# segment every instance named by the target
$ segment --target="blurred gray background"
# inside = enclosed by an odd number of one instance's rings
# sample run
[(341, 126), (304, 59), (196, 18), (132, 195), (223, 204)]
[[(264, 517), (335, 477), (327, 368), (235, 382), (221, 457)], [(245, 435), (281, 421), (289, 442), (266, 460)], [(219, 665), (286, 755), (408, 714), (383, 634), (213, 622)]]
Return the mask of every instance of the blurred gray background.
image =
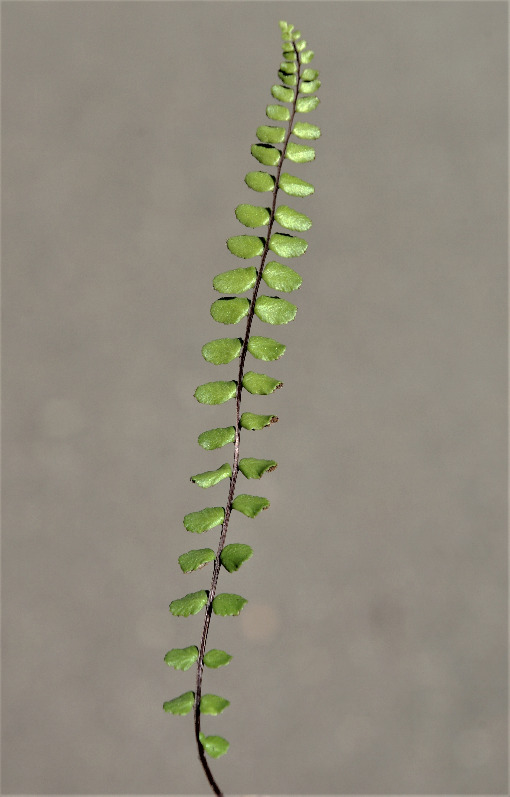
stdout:
[(230, 739), (231, 751), (211, 766), (227, 794), (502, 793), (507, 791), (506, 354), (507, 3), (496, 2), (3, 2), (4, 277), (3, 793), (206, 794), (207, 786), (194, 749), (192, 720), (163, 714), (162, 702), (194, 687), (194, 670), (177, 674), (162, 662), (168, 649), (198, 642), (203, 617), (172, 618), (168, 602), (209, 584), (210, 570), (182, 576), (176, 557), (190, 548), (217, 544), (217, 529), (197, 540), (183, 530), (184, 513), (226, 501), (225, 482), (206, 492), (189, 482), (189, 475), (218, 466), (232, 457), (228, 449), (204, 453), (195, 440), (202, 430), (232, 423), (234, 404), (204, 408), (192, 396), (198, 383), (235, 377), (235, 364), (216, 368), (200, 358), (203, 342), (239, 331), (216, 324), (209, 315), (214, 274), (244, 264), (226, 251), (225, 238), (244, 232), (233, 215), (237, 203), (268, 201), (245, 186), (243, 176), (259, 165), (249, 156), (280, 62), (279, 18), (295, 23), (315, 51), (322, 82), (320, 109), (304, 118), (323, 127), (315, 163), (287, 169), (316, 185), (316, 195), (306, 200), (280, 198), (314, 218), (306, 256), (291, 263), (304, 276), (296, 322), (280, 329), (256, 322), (254, 334), (273, 335), (289, 347), (280, 363), (248, 365), (285, 380), (284, 389), (270, 397), (246, 397), (243, 409), (280, 415), (278, 426), (242, 436), (242, 455), (275, 458), (280, 468), (255, 486), (242, 480), (239, 490), (268, 496), (272, 508), (254, 521), (235, 514), (229, 538), (252, 544), (256, 555), (235, 575), (222, 574), (219, 591), (236, 591), (250, 600), (240, 618), (212, 618), (210, 645), (227, 649), (234, 657), (228, 668), (206, 672), (204, 690), (229, 697), (232, 706), (220, 717), (205, 717), (204, 730)]

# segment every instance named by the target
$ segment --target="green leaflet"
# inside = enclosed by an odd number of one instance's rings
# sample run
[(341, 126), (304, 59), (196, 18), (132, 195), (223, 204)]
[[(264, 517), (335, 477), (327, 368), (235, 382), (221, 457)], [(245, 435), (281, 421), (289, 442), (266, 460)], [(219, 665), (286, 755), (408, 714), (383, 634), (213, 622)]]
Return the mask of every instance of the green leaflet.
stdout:
[(293, 196), (302, 197), (307, 196), (314, 193), (314, 187), (309, 183), (301, 179), (282, 172), (279, 179), (279, 187), (286, 193)]
[(243, 386), (249, 393), (257, 395), (267, 395), (282, 387), (283, 382), (268, 376), (250, 371), (244, 374), (242, 382)]
[(279, 85), (273, 85), (271, 89), (271, 93), (274, 98), (282, 102), (292, 102), (294, 96), (294, 92), (291, 88), (287, 88), (283, 86)]
[(261, 226), (268, 225), (270, 218), (270, 209), (248, 204), (242, 204), (236, 207), (235, 214), (238, 220), (247, 227), (255, 228)]
[(319, 75), (319, 71), (311, 68), (308, 68), (304, 69), (301, 75), (301, 79), (305, 81), (311, 81), (316, 79)]
[(290, 230), (303, 232), (307, 230), (312, 226), (312, 222), (310, 218), (304, 214), (297, 211), (285, 205), (280, 205), (275, 212), (275, 220), (283, 227)]
[(230, 478), (232, 474), (230, 463), (226, 463), (215, 470), (208, 471), (192, 476), (190, 480), (203, 488), (207, 488), (215, 485), (225, 478)]
[(237, 571), (245, 561), (247, 561), (253, 554), (253, 550), (249, 545), (238, 543), (233, 543), (225, 546), (220, 556), (221, 563), (229, 573)]
[(242, 293), (253, 288), (256, 282), (257, 270), (253, 265), (245, 268), (241, 267), (223, 272), (214, 277), (213, 282), (213, 286), (216, 291), (223, 293), (233, 294)]
[(223, 593), (218, 595), (213, 599), (212, 606), (214, 613), (220, 616), (235, 616), (239, 615), (247, 600), (236, 594)]
[(218, 758), (226, 753), (230, 746), (228, 741), (222, 737), (211, 735), (206, 737), (201, 731), (199, 737), (205, 751), (213, 758)]
[(185, 617), (196, 614), (207, 604), (208, 594), (205, 589), (196, 592), (188, 594), (182, 598), (172, 601), (169, 608), (171, 613), (175, 616), (181, 616)]
[(278, 464), (273, 460), (269, 460), (252, 458), (242, 458), (239, 463), (239, 469), (247, 479), (260, 479), (264, 473), (274, 471)]
[(210, 405), (216, 405), (224, 403), (232, 398), (236, 395), (237, 385), (236, 381), (212, 381), (199, 386), (195, 391), (194, 396), (199, 403)]
[(285, 234), (276, 233), (271, 236), (269, 244), (269, 248), (276, 254), (282, 257), (296, 257), (304, 254), (308, 246), (307, 241), (298, 237)]
[(306, 139), (313, 140), (319, 138), (321, 134), (320, 128), (315, 125), (303, 122), (299, 122), (293, 125), (292, 131), (295, 135), (301, 138)]
[(299, 289), (302, 283), (302, 279), (300, 275), (288, 266), (279, 263), (275, 261), (272, 261), (265, 266), (262, 276), (262, 278), (269, 287), (275, 290), (289, 292)]
[(230, 252), (236, 256), (244, 259), (248, 259), (262, 254), (265, 244), (265, 239), (256, 236), (244, 235), (229, 237), (227, 241), (227, 246)]
[(321, 84), (321, 80), (312, 80), (310, 81), (306, 80), (302, 80), (299, 85), (299, 92), (303, 94), (308, 94), (306, 95), (312, 94), (320, 88)]
[(177, 715), (187, 715), (193, 707), (195, 694), (192, 690), (183, 694), (178, 697), (164, 703), (163, 706), (164, 711)]
[(301, 53), (301, 59), (302, 63), (306, 64), (311, 62), (314, 56), (314, 51), (310, 50)]
[(190, 513), (185, 516), (183, 520), (184, 525), (187, 531), (194, 533), (202, 533), (223, 523), (224, 519), (225, 511), (223, 507), (209, 507), (202, 510)]
[(285, 345), (278, 342), (271, 338), (258, 336), (251, 336), (247, 347), (249, 352), (257, 359), (265, 361), (273, 361), (279, 359), (284, 353), (286, 349)]
[(204, 663), (207, 667), (215, 669), (228, 664), (231, 660), (232, 656), (226, 653), (225, 651), (217, 649), (210, 649), (204, 656)]
[(261, 321), (274, 325), (280, 325), (285, 324), (291, 321), (295, 318), (297, 311), (297, 307), (290, 302), (284, 299), (276, 297), (260, 296), (256, 299), (255, 308), (255, 313)]
[(286, 134), (286, 129), (282, 127), (262, 125), (257, 128), (256, 133), (257, 138), (263, 143), (272, 144), (282, 143), (284, 141)]
[[(297, 65), (294, 60), (293, 62), (285, 61), (280, 64), (280, 70), (287, 74), (292, 74), (298, 71)], [(304, 75), (302, 75), (303, 79), (310, 79), (308, 78), (304, 78)]]
[(241, 494), (236, 497), (232, 503), (232, 507), (246, 516), (250, 518), (254, 518), (262, 511), (266, 509), (271, 505), (267, 498), (251, 495)]
[(280, 105), (276, 104), (271, 104), (266, 107), (266, 116), (270, 119), (277, 121), (286, 121), (290, 120), (290, 110), (285, 106)]
[(298, 97), (296, 104), (296, 111), (298, 112), (307, 113), (315, 110), (321, 100), (316, 96), (306, 96), (304, 97)]
[(281, 156), (280, 150), (268, 144), (255, 144), (251, 146), (251, 153), (254, 158), (264, 165), (269, 166), (276, 166), (280, 160)]
[(296, 163), (302, 163), (309, 162), (315, 159), (315, 151), (312, 147), (305, 145), (297, 144), (293, 142), (289, 142), (286, 150), (285, 157)]
[(259, 430), (272, 424), (278, 422), (278, 417), (274, 415), (263, 415), (246, 412), (241, 414), (240, 423), (242, 428), (249, 430)]
[(202, 348), (202, 355), (206, 361), (216, 365), (230, 363), (233, 359), (238, 358), (242, 348), (242, 340), (238, 338), (221, 338), (206, 343)]
[(224, 698), (211, 694), (205, 694), (201, 697), (200, 706), (200, 714), (219, 715), (224, 709), (230, 705), (230, 701)]
[(227, 324), (233, 324), (237, 323), (248, 314), (250, 303), (247, 298), (236, 298), (224, 297), (213, 302), (210, 309), (210, 313), (214, 320), (220, 323)]
[(214, 450), (234, 442), (235, 438), (235, 429), (233, 425), (228, 427), (222, 427), (208, 430), (200, 434), (198, 438), (199, 445), (206, 450)]
[(273, 191), (275, 182), (274, 177), (266, 172), (260, 171), (252, 171), (247, 173), (244, 179), (246, 184), (253, 190), (261, 192)]
[(278, 70), (278, 75), (281, 81), (287, 86), (293, 87), (297, 85), (297, 76), (292, 74), (288, 74), (282, 70)]
[(187, 671), (198, 659), (198, 649), (196, 645), (194, 645), (181, 649), (176, 648), (168, 651), (163, 660), (170, 666), (177, 670)]
[(188, 573), (200, 569), (215, 559), (215, 552), (210, 548), (204, 548), (202, 549), (195, 549), (179, 556), (178, 559), (179, 564), (183, 573)]

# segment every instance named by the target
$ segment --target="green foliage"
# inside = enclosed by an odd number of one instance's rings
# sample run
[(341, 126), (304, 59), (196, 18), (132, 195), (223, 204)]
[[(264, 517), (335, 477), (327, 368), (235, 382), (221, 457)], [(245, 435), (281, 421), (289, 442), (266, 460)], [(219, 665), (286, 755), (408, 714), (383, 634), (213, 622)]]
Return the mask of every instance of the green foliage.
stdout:
[(183, 520), (184, 525), (187, 531), (194, 533), (202, 533), (214, 527), (223, 523), (225, 512), (224, 507), (210, 507), (202, 510), (193, 512), (186, 515)]
[(207, 667), (215, 669), (228, 664), (233, 657), (225, 652), (225, 651), (217, 649), (210, 649), (204, 656), (204, 663)]
[(214, 450), (233, 442), (235, 438), (235, 428), (232, 426), (212, 429), (204, 432), (199, 435), (198, 440), (199, 445), (206, 450)]
[(277, 463), (273, 460), (269, 460), (252, 458), (242, 458), (239, 463), (239, 468), (245, 477), (251, 479), (255, 478), (260, 479), (263, 474), (267, 472), (272, 472), (277, 467)]
[(241, 414), (240, 423), (242, 428), (250, 430), (259, 430), (278, 421), (278, 417), (274, 415), (263, 415), (246, 412)]
[[(229, 704), (227, 699), (214, 694), (202, 694), (203, 666), (214, 669), (227, 665), (232, 657), (223, 650), (206, 648), (211, 613), (221, 616), (238, 616), (248, 600), (231, 592), (216, 594), (220, 567), (232, 575), (253, 555), (252, 547), (244, 543), (225, 543), (233, 509), (253, 519), (271, 504), (262, 496), (235, 493), (239, 472), (247, 479), (258, 479), (277, 468), (276, 460), (240, 456), (241, 430), (259, 431), (278, 422), (277, 415), (241, 412), (241, 401), (250, 401), (250, 395), (268, 395), (282, 387), (282, 382), (273, 376), (246, 370), (247, 353), (258, 360), (270, 363), (279, 359), (287, 349), (284, 343), (259, 334), (260, 324), (285, 325), (295, 318), (298, 307), (283, 297), (263, 295), (259, 290), (264, 285), (273, 291), (288, 293), (298, 290), (302, 283), (301, 275), (284, 263), (268, 260), (272, 251), (279, 259), (303, 256), (308, 246), (306, 239), (290, 233), (305, 233), (312, 225), (312, 219), (300, 209), (277, 203), (278, 192), (301, 199), (314, 193), (314, 185), (282, 170), (286, 161), (305, 165), (315, 159), (315, 149), (308, 143), (321, 137), (317, 125), (301, 121), (299, 115), (311, 113), (318, 106), (319, 72), (309, 66), (314, 55), (293, 25), (280, 21), (283, 58), (277, 71), (279, 82), (271, 87), (271, 95), (276, 101), (266, 106), (266, 117), (275, 124), (260, 124), (256, 129), (257, 143), (251, 144), (251, 155), (266, 169), (249, 171), (244, 178), (247, 187), (258, 194), (268, 194), (260, 204), (241, 203), (234, 209), (237, 222), (249, 229), (265, 228), (258, 234), (234, 234), (226, 240), (228, 252), (240, 259), (262, 258), (255, 266), (235, 267), (217, 274), (212, 281), (214, 290), (224, 295), (212, 302), (210, 313), (213, 320), (224, 325), (235, 325), (245, 319), (246, 329), (238, 335), (211, 340), (202, 346), (202, 356), (210, 365), (221, 366), (237, 361), (234, 372), (226, 379), (205, 382), (196, 388), (194, 395), (199, 404), (219, 405), (234, 399), (233, 425), (210, 429), (199, 434), (198, 444), (209, 452), (234, 443), (233, 460), (191, 476), (191, 481), (203, 489), (216, 488), (222, 482), (229, 482), (225, 506), (208, 507), (185, 515), (183, 522), (187, 531), (200, 534), (221, 525), (217, 553), (211, 548), (192, 549), (177, 558), (182, 572), (189, 574), (213, 562), (210, 589), (193, 592), (171, 602), (170, 611), (174, 616), (189, 617), (206, 608), (201, 644), (169, 650), (164, 661), (173, 669), (185, 671), (197, 663), (197, 688), (164, 703), (164, 711), (185, 716), (195, 705), (196, 731), (206, 754), (216, 759), (228, 751), (229, 742), (221, 736), (205, 736), (200, 729), (200, 715), (220, 715)], [(214, 781), (204, 765), (211, 785)], [(250, 291), (250, 297), (239, 296)]]
[(237, 571), (245, 561), (247, 561), (253, 554), (253, 550), (249, 545), (240, 543), (232, 543), (224, 547), (220, 557), (221, 563), (229, 573)]
[(248, 345), (248, 350), (255, 358), (266, 361), (273, 361), (279, 359), (284, 353), (286, 349), (285, 345), (278, 342), (271, 338), (258, 336), (251, 336)]
[(170, 605), (170, 612), (175, 616), (180, 616), (187, 617), (196, 614), (207, 604), (208, 594), (205, 590), (200, 590), (196, 592), (188, 594), (182, 598), (172, 601)]
[(228, 741), (222, 737), (213, 735), (205, 737), (203, 733), (200, 733), (199, 737), (205, 751), (213, 758), (218, 758), (226, 753), (230, 746)]
[(235, 616), (239, 615), (242, 609), (247, 602), (246, 599), (236, 594), (223, 593), (216, 596), (212, 602), (212, 606), (214, 613), (220, 616)]
[(205, 694), (201, 697), (200, 706), (200, 713), (204, 714), (215, 715), (221, 714), (223, 710), (230, 705), (230, 701), (224, 698), (211, 694)]
[(229, 463), (226, 463), (215, 470), (204, 472), (191, 477), (191, 481), (204, 488), (207, 488), (216, 484), (220, 481), (226, 478), (230, 478), (232, 474), (232, 470)]
[(214, 560), (215, 556), (214, 551), (210, 548), (204, 548), (202, 549), (195, 549), (183, 554), (179, 556), (178, 561), (183, 573), (188, 573), (200, 569), (210, 562)]
[(184, 671), (189, 669), (198, 659), (198, 649), (195, 644), (186, 648), (178, 649), (172, 649), (165, 655), (164, 660), (167, 664), (175, 669)]
[(254, 518), (262, 511), (269, 507), (270, 503), (267, 498), (252, 495), (240, 494), (234, 500), (231, 506), (249, 518)]
[(162, 708), (166, 711), (175, 715), (186, 715), (193, 709), (195, 693), (192, 691), (188, 691), (178, 697), (164, 703)]

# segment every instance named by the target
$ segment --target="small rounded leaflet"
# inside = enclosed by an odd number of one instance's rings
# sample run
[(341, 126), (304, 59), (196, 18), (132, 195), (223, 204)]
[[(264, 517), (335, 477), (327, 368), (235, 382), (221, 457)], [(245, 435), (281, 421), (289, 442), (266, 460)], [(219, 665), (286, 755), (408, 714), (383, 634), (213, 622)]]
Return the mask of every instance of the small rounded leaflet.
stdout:
[(290, 61), (285, 61), (280, 63), (280, 70), (287, 74), (297, 73), (298, 69), (297, 65), (294, 60)]
[(164, 711), (176, 715), (187, 715), (193, 707), (194, 703), (195, 694), (192, 690), (183, 694), (178, 697), (164, 703), (163, 706)]
[(266, 116), (270, 119), (276, 121), (286, 121), (290, 120), (290, 110), (285, 106), (277, 104), (273, 104), (266, 107)]
[(246, 516), (250, 518), (254, 518), (262, 511), (266, 509), (270, 506), (269, 500), (263, 497), (244, 494), (236, 496), (232, 504), (232, 507)]
[(294, 96), (294, 92), (291, 88), (287, 88), (283, 86), (279, 85), (273, 85), (271, 89), (271, 93), (273, 97), (281, 102), (292, 102)]
[(250, 458), (242, 458), (239, 463), (239, 469), (247, 479), (260, 479), (264, 473), (271, 472), (276, 469), (277, 463), (273, 460)]
[(170, 666), (177, 670), (187, 671), (198, 659), (198, 649), (196, 645), (194, 645), (180, 649), (178, 648), (168, 651), (163, 660)]
[(216, 405), (224, 403), (232, 398), (236, 395), (237, 387), (237, 382), (233, 381), (215, 381), (206, 383), (197, 387), (193, 395), (199, 403), (210, 405)]
[(301, 256), (306, 250), (308, 246), (307, 241), (296, 236), (291, 236), (286, 234), (274, 233), (271, 237), (269, 244), (269, 247), (276, 255), (287, 258)]
[(296, 102), (296, 112), (306, 113), (310, 112), (316, 109), (320, 102), (320, 99), (316, 96), (306, 96), (302, 97), (299, 97)]
[(208, 471), (192, 476), (190, 480), (203, 488), (207, 488), (215, 485), (224, 479), (232, 477), (232, 471), (229, 463), (226, 463), (215, 470)]
[(284, 353), (286, 349), (285, 345), (278, 342), (271, 338), (258, 336), (251, 336), (248, 343), (248, 351), (257, 359), (265, 361), (273, 361), (279, 359)]
[(280, 150), (268, 144), (255, 144), (251, 146), (251, 153), (254, 158), (264, 165), (269, 166), (275, 166), (279, 163), (281, 156)]
[(243, 387), (250, 393), (256, 395), (268, 395), (282, 387), (283, 382), (268, 376), (250, 371), (243, 376)]
[(216, 291), (228, 294), (235, 294), (242, 293), (253, 288), (256, 282), (257, 270), (253, 265), (248, 267), (241, 267), (223, 272), (215, 276), (213, 280), (213, 286)]
[(202, 432), (198, 437), (198, 444), (205, 450), (215, 450), (235, 441), (235, 429), (233, 425), (228, 427), (222, 427), (209, 430)]
[(230, 363), (234, 359), (239, 357), (242, 347), (242, 340), (238, 338), (221, 338), (206, 343), (202, 348), (202, 355), (207, 362), (217, 365)]
[(287, 86), (293, 87), (297, 85), (297, 76), (293, 74), (288, 74), (282, 70), (278, 70), (278, 75), (281, 81)]
[(285, 205), (280, 205), (275, 212), (275, 220), (283, 227), (290, 230), (303, 232), (309, 229), (312, 225), (312, 221), (308, 216), (293, 209)]
[(314, 140), (319, 138), (321, 134), (320, 128), (315, 125), (303, 122), (298, 122), (292, 127), (292, 132), (298, 137), (303, 139)]
[(213, 302), (210, 309), (210, 314), (215, 321), (225, 324), (236, 324), (248, 314), (250, 303), (247, 298), (233, 297), (224, 297)]
[(206, 753), (213, 758), (218, 758), (226, 753), (230, 746), (228, 741), (222, 737), (213, 735), (206, 736), (200, 731), (199, 738), (201, 743)]
[(302, 73), (301, 75), (301, 79), (305, 81), (311, 81), (316, 79), (319, 75), (319, 71), (311, 68), (305, 68)]
[(240, 423), (242, 428), (249, 430), (260, 430), (277, 422), (278, 422), (278, 417), (274, 415), (255, 414), (248, 412), (246, 412), (241, 414)]
[(279, 186), (283, 191), (289, 195), (299, 197), (304, 197), (314, 193), (314, 186), (311, 184), (297, 177), (292, 176), (286, 173), (281, 173), (279, 180)]
[(224, 709), (230, 705), (230, 701), (217, 695), (209, 694), (205, 694), (201, 697), (200, 706), (200, 714), (219, 715)]
[(287, 324), (295, 318), (297, 311), (297, 306), (284, 299), (277, 297), (261, 296), (257, 298), (255, 305), (255, 313), (261, 321), (274, 325), (280, 325)]
[(287, 292), (291, 292), (298, 289), (302, 283), (302, 279), (300, 275), (288, 266), (279, 263), (275, 261), (272, 261), (265, 266), (262, 277), (266, 284), (272, 289)]
[(284, 157), (296, 163), (304, 163), (309, 162), (315, 159), (315, 150), (311, 147), (307, 145), (297, 144), (293, 142), (288, 143)]
[(202, 568), (208, 563), (215, 559), (215, 552), (210, 548), (204, 548), (202, 549), (195, 549), (183, 554), (178, 557), (179, 564), (183, 573), (187, 573), (195, 571)]
[(257, 128), (256, 133), (257, 138), (263, 143), (270, 144), (278, 144), (284, 141), (286, 134), (286, 129), (282, 127), (262, 125)]
[(244, 235), (237, 236), (233, 236), (227, 239), (227, 246), (230, 252), (239, 258), (248, 259), (262, 254), (265, 244), (265, 239), (256, 236)]
[(204, 663), (207, 667), (215, 669), (228, 664), (231, 660), (232, 656), (224, 651), (219, 649), (210, 649), (204, 656)]
[(253, 190), (260, 192), (264, 192), (273, 191), (275, 183), (275, 180), (273, 176), (263, 171), (252, 171), (247, 173), (244, 179), (246, 184)]
[(235, 212), (236, 217), (244, 226), (252, 228), (267, 225), (270, 219), (270, 209), (249, 204), (241, 204), (236, 207)]
[(192, 533), (202, 533), (222, 524), (224, 520), (225, 512), (224, 507), (209, 507), (204, 509), (186, 514), (183, 520), (186, 530)]
[(310, 50), (308, 50), (301, 53), (301, 62), (305, 64), (309, 63), (313, 60), (314, 56), (314, 51)]
[(187, 617), (198, 613), (206, 605), (208, 598), (208, 594), (206, 590), (200, 590), (196, 592), (188, 594), (182, 598), (172, 601), (169, 607), (171, 613), (175, 616), (180, 616)]
[(312, 94), (320, 88), (321, 84), (321, 80), (312, 80), (310, 81), (306, 80), (302, 80), (299, 85), (299, 93), (308, 95)]
[(218, 595), (213, 599), (212, 606), (214, 613), (220, 616), (235, 616), (239, 615), (242, 609), (248, 600), (236, 594), (223, 593)]
[(240, 568), (242, 564), (250, 558), (253, 554), (252, 548), (248, 545), (240, 543), (232, 543), (225, 546), (220, 556), (221, 563), (229, 573), (235, 572)]

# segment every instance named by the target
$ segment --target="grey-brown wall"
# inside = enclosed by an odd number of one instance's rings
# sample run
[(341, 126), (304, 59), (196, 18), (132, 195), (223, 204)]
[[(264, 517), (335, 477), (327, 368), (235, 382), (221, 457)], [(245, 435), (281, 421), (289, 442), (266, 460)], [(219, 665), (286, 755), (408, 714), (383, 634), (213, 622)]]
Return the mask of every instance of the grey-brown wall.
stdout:
[[(223, 464), (231, 454), (203, 452), (195, 441), (201, 430), (232, 423), (233, 406), (200, 407), (191, 396), (198, 383), (235, 376), (234, 366), (208, 366), (199, 355), (203, 342), (239, 331), (217, 326), (209, 316), (214, 274), (243, 264), (226, 252), (225, 238), (243, 231), (232, 214), (237, 203), (266, 201), (244, 186), (244, 173), (258, 167), (249, 153), (280, 63), (279, 18), (294, 22), (314, 49), (323, 82), (321, 107), (307, 119), (323, 126), (316, 163), (289, 169), (317, 186), (310, 200), (281, 199), (313, 217), (308, 254), (294, 264), (304, 277), (296, 322), (278, 329), (257, 323), (255, 334), (272, 334), (289, 347), (282, 361), (259, 369), (283, 379), (286, 386), (272, 397), (246, 398), (243, 409), (279, 414), (280, 424), (261, 433), (243, 434), (242, 453), (277, 459), (279, 470), (245, 490), (269, 497), (272, 507), (255, 521), (235, 516), (229, 539), (251, 543), (256, 554), (238, 574), (221, 576), (220, 589), (243, 594), (250, 601), (239, 619), (213, 618), (210, 643), (234, 654), (228, 669), (207, 672), (203, 688), (232, 700), (224, 715), (204, 721), (205, 732), (225, 734), (233, 746), (212, 768), (227, 793), (493, 793), (506, 791), (506, 348), (507, 4), (493, 2), (5, 2), (3, 8), (4, 293), (3, 793), (206, 793), (206, 782), (196, 760), (191, 719), (164, 715), (161, 703), (193, 687), (193, 672), (175, 673), (162, 662), (168, 648), (197, 643), (202, 618), (176, 619), (168, 613), (169, 600), (208, 586), (208, 571), (182, 576), (176, 556), (198, 544), (181, 526), (184, 513), (225, 502), (225, 483), (206, 492), (189, 483), (189, 475)], [(216, 529), (198, 541), (216, 547)]]

